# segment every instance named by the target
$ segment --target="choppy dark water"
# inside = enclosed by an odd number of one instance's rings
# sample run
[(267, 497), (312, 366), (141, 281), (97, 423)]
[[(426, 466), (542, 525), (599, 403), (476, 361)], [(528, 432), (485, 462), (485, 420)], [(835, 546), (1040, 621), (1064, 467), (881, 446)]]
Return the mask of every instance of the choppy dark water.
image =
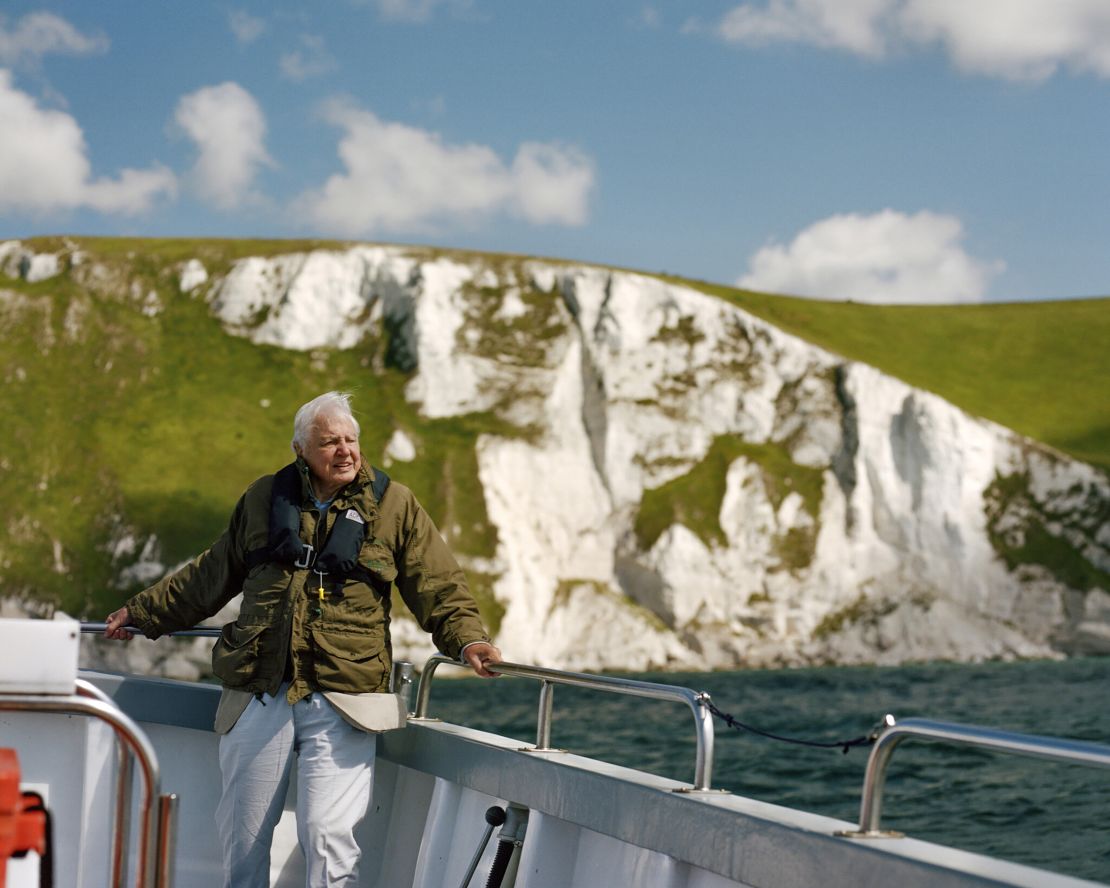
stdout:
[[(744, 722), (770, 732), (815, 740), (842, 740), (864, 734), (887, 712), (901, 718), (915, 716), (1110, 744), (1110, 658), (975, 665), (935, 664), (893, 668), (837, 668), (627, 676), (708, 691), (717, 707)], [(898, 747), (888, 772), (882, 825), (916, 837), (1110, 884), (1110, 771), (909, 739)], [(557, 686), (552, 745), (687, 782), (693, 781), (695, 747), (692, 717), (685, 706)], [(713, 785), (754, 798), (857, 822), (867, 749), (821, 750), (786, 744), (731, 730), (718, 720)], [(532, 680), (503, 678), (495, 681), (437, 679), (432, 694), (431, 715), (534, 743), (539, 684)]]

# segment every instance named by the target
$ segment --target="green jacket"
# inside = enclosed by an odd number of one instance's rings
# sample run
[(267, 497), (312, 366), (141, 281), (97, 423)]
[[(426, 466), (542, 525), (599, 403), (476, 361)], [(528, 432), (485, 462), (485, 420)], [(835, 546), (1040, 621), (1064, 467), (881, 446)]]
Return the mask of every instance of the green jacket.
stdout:
[(246, 569), (247, 553), (267, 547), (273, 474), (252, 483), (237, 504), (226, 531), (205, 552), (173, 574), (127, 601), (133, 623), (149, 638), (193, 626), (214, 614), (242, 591), (243, 597), (238, 618), (224, 627), (212, 653), (213, 671), (226, 687), (256, 693), (276, 694), (291, 658), (292, 682), (286, 697), (291, 704), (315, 690), (355, 693), (388, 691), (391, 665), (389, 584), (394, 583), (406, 605), (443, 654), (456, 658), (466, 643), (488, 640), (463, 574), (431, 519), (407, 487), (392, 481), (378, 503), (371, 489), (373, 469), (364, 462), (357, 478), (336, 495), (322, 528), (308, 488), (306, 468), (302, 473), (301, 539), (320, 549), (338, 516), (353, 508), (368, 526), (357, 561), (377, 582), (324, 577), (325, 597), (319, 601), (320, 578), (310, 570), (268, 561)]

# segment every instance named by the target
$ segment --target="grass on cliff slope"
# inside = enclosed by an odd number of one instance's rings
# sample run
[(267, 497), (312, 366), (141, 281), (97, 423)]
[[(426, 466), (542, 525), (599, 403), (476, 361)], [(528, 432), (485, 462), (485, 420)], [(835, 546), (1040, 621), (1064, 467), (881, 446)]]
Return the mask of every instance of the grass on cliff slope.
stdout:
[(936, 393), (970, 413), (998, 423), (1105, 470), (1110, 470), (1110, 298), (1026, 303), (998, 303), (951, 306), (884, 306), (782, 297), (687, 281), (690, 285), (727, 300), (790, 333), (850, 359), (870, 364), (916, 387)]
[[(645, 491), (634, 527), (639, 545), (644, 550), (650, 549), (666, 529), (675, 524), (683, 524), (707, 544), (725, 545), (726, 541), (719, 520), (720, 509), (725, 493), (727, 472), (732, 463), (741, 457), (758, 466), (768, 498), (776, 510), (791, 492), (801, 495), (806, 510), (816, 522), (819, 515), (822, 493), (822, 471), (793, 463), (784, 445), (774, 443), (752, 444), (733, 436), (721, 436), (715, 439), (704, 459), (689, 472), (655, 489)], [(788, 533), (774, 543), (783, 568), (797, 569), (806, 566), (812, 559), (816, 531), (811, 534)]]
[[(460, 554), (492, 557), (497, 539), (485, 513), (474, 450), (478, 434), (499, 428), (493, 419), (480, 415), (442, 420), (425, 420), (403, 397), (408, 375), (384, 363), (388, 340), (369, 338), (363, 347), (345, 351), (323, 348), (306, 353), (256, 345), (225, 333), (203, 299), (179, 294), (171, 263), (202, 253), (210, 269), (243, 253), (259, 254), (257, 242), (107, 241), (92, 238), (83, 244), (118, 279), (96, 295), (66, 274), (35, 285), (0, 277), (0, 289), (15, 294), (0, 301), (4, 346), (0, 359), (4, 393), (0, 440), (0, 493), (5, 523), (0, 530), (0, 577), (3, 593), (50, 601), (73, 615), (101, 615), (117, 605), (127, 591), (108, 586), (119, 567), (134, 558), (114, 559), (108, 544), (129, 529), (141, 538), (156, 531), (163, 561), (171, 565), (204, 549), (221, 532), (239, 494), (249, 482), (293, 459), (288, 443), (297, 406), (331, 388), (354, 392), (366, 460), (380, 465), (383, 448), (395, 429), (402, 428), (419, 443), (416, 461), (386, 470), (415, 491)], [(476, 593), (488, 621), (495, 624), (500, 616), (485, 579), (476, 576)], [(161, 307), (144, 315), (142, 307), (152, 291)]]

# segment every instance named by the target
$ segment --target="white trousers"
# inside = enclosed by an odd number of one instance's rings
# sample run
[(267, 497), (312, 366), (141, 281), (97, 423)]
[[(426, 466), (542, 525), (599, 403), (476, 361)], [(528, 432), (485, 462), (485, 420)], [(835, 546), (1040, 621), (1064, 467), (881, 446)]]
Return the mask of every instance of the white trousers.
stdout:
[(284, 807), (294, 756), (297, 760), (297, 833), (306, 862), (308, 888), (356, 887), (360, 853), (353, 832), (367, 814), (371, 798), (376, 736), (351, 727), (318, 692), (290, 706), (284, 698), (288, 686), (283, 684), (276, 697), (254, 698), (230, 732), (220, 738), (219, 755), (224, 791), (216, 811), (216, 821), (224, 846), (225, 888), (269, 888), (271, 840)]

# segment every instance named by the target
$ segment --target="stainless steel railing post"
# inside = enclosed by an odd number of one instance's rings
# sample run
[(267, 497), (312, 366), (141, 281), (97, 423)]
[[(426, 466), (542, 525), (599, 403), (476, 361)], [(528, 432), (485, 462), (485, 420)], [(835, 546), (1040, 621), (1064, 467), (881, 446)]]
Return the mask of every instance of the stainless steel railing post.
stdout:
[(551, 750), (551, 741), (553, 710), (554, 686), (550, 680), (542, 680), (540, 689), (537, 720), (537, 731), (536, 750)]
[(111, 885), (120, 888), (126, 883), (128, 862), (127, 850), (130, 844), (130, 805), (133, 788), (134, 767), (132, 757), (124, 744), (117, 739), (117, 781), (114, 814)]
[(173, 868), (176, 845), (176, 825), (179, 797), (175, 794), (162, 794), (159, 798), (157, 821), (158, 825), (155, 859), (157, 863), (154, 888), (172, 888), (174, 875)]
[(441, 663), (455, 663), (442, 655), (433, 655), (425, 664), (424, 669), (421, 671), (417, 688), (417, 699), (413, 717), (417, 719), (427, 719), (430, 702), (430, 697), (432, 682), (436, 670)]
[(896, 724), (894, 717), (888, 715), (885, 720), (885, 727), (873, 745), (866, 765), (861, 800), (860, 823), (860, 831), (875, 836), (884, 834), (879, 828), (887, 769), (895, 748), (908, 735), (892, 731)]
[(861, 802), (859, 830), (842, 834), (854, 838), (871, 838), (899, 835), (881, 830), (882, 803), (887, 769), (895, 748), (905, 739), (918, 738), (979, 747), (1005, 753), (1101, 767), (1110, 767), (1110, 746), (1101, 744), (1001, 731), (976, 726), (914, 718), (897, 721), (890, 715), (884, 719), (885, 726), (873, 745), (866, 767)]
[(695, 728), (697, 735), (694, 790), (709, 791), (714, 763), (714, 747), (715, 731), (711, 713), (708, 707), (711, 697), (706, 693), (699, 693), (694, 700), (688, 700), (695, 719)]
[(412, 713), (412, 699), (414, 666), (410, 661), (395, 661), (392, 665), (390, 681), (390, 691), (400, 696), (407, 713)]

